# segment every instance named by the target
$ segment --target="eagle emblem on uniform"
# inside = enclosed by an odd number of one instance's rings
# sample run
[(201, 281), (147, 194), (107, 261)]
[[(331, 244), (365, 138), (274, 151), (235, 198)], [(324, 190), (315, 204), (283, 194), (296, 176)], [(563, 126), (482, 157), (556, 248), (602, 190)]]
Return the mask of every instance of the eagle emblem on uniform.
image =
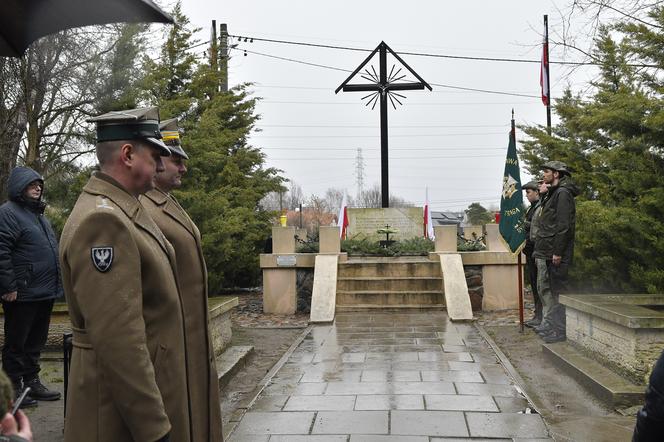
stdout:
[(94, 265), (97, 270), (103, 273), (109, 270), (113, 261), (113, 247), (92, 247), (91, 250), (91, 255), (92, 261)]
[(509, 199), (517, 191), (516, 187), (517, 181), (511, 175), (507, 174), (503, 179), (503, 184), (502, 195), (503, 199)]

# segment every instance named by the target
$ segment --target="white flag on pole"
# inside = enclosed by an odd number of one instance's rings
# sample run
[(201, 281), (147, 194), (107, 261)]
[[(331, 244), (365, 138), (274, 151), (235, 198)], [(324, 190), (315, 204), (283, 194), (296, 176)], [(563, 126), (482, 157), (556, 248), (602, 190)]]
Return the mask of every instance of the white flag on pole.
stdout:
[(426, 187), (425, 194), (424, 217), (424, 237), (433, 240), (435, 239), (434, 229), (431, 215), (431, 211), (429, 205), (428, 191), (428, 187)]
[(344, 192), (337, 220), (337, 224), (339, 227), (339, 234), (341, 239), (346, 239), (346, 230), (348, 225), (347, 204), (347, 197), (345, 192)]

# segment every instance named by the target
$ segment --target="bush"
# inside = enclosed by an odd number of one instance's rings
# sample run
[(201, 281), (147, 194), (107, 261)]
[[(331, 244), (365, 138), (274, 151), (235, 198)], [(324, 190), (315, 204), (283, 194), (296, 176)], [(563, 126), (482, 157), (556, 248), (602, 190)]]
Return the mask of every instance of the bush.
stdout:
[(638, 292), (659, 293), (664, 292), (664, 236), (664, 225), (658, 220), (634, 208), (616, 207), (608, 207), (597, 201), (585, 201), (577, 204), (577, 215), (574, 260), (571, 271), (572, 285), (580, 291), (611, 292)]
[(394, 242), (394, 243), (387, 247), (381, 247), (378, 241), (365, 238), (355, 238), (342, 241), (341, 246), (342, 252), (346, 252), (350, 255), (363, 256), (425, 256), (434, 250), (434, 242), (428, 239), (422, 238), (413, 238)]

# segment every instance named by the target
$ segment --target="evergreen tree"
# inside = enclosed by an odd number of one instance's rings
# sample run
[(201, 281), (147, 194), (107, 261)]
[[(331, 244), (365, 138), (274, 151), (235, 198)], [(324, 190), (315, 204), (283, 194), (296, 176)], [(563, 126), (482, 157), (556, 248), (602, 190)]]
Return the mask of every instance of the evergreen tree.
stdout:
[(257, 118), (254, 108), (257, 100), (247, 97), (246, 84), (226, 93), (219, 93), (206, 103), (204, 112), (191, 130), (183, 136), (183, 144), (190, 157), (188, 164), (189, 172), (183, 181), (184, 185), (176, 194), (202, 232), (204, 250), (209, 271), (210, 293), (214, 294), (220, 287), (256, 285), (260, 271), (258, 257), (270, 232), (272, 212), (260, 210), (259, 203), (269, 192), (281, 190), (284, 180), (276, 169), (264, 167), (264, 155), (260, 150), (248, 145), (246, 140)]
[(264, 153), (247, 144), (247, 139), (258, 117), (255, 113), (256, 98), (248, 98), (248, 85), (243, 85), (225, 93), (220, 93), (221, 73), (212, 60), (197, 60), (190, 48), (196, 44), (189, 20), (182, 12), (179, 2), (171, 14), (177, 24), (170, 29), (157, 61), (146, 61), (147, 73), (143, 83), (144, 97), (149, 103), (159, 106), (161, 119), (178, 117), (184, 131), (182, 143), (190, 158), (184, 184), (175, 194), (200, 229), (209, 273), (210, 293), (215, 294), (220, 288), (253, 285), (257, 283), (260, 272), (258, 257), (270, 232), (272, 212), (260, 211), (259, 202), (270, 192), (282, 190), (282, 180), (278, 170), (264, 167)]
[(145, 63), (146, 75), (142, 84), (143, 93), (142, 98), (149, 104), (159, 106), (162, 119), (175, 117), (186, 118), (193, 107), (194, 100), (191, 88), (194, 75), (198, 66), (196, 56), (189, 49), (198, 42), (192, 36), (200, 29), (191, 27), (190, 21), (182, 11), (179, 0), (171, 13), (175, 23), (173, 26), (169, 27), (165, 42), (162, 46), (158, 60), (154, 61), (146, 57)]
[[(661, 196), (664, 191), (664, 168), (662, 126), (664, 111), (660, 81), (663, 58), (659, 52), (664, 40), (664, 7), (654, 7), (651, 16), (657, 23), (657, 27), (648, 27), (628, 20), (611, 28), (602, 28), (598, 34), (593, 55), (601, 64), (598, 79), (591, 83), (594, 92), (589, 99), (582, 99), (568, 90), (554, 105), (560, 121), (549, 136), (543, 126), (530, 126), (523, 129), (532, 138), (523, 143), (522, 159), (532, 174), (538, 174), (541, 163), (554, 159), (566, 162), (573, 171), (573, 178), (583, 191), (577, 201), (577, 234), (573, 272), (578, 288), (593, 290), (658, 292), (664, 289), (664, 203)], [(657, 68), (642, 68), (639, 64), (655, 64)]]
[(468, 209), (465, 210), (468, 220), (471, 225), (483, 225), (492, 222), (494, 218), (493, 214), (490, 212), (478, 202), (474, 202), (469, 205)]
[(141, 63), (142, 53), (145, 49), (145, 34), (148, 28), (147, 24), (122, 24), (114, 27), (118, 37), (112, 49), (102, 62), (106, 69), (100, 77), (100, 82), (93, 95), (99, 100), (95, 104), (95, 113), (100, 114), (115, 110), (136, 108), (138, 104), (139, 85), (143, 80), (144, 75)]

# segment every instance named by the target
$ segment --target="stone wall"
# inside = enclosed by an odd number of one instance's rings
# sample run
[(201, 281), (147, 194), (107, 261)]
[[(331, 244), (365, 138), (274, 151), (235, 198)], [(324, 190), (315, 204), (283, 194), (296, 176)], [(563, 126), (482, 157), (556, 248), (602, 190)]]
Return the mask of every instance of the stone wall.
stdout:
[(464, 266), (464, 269), (467, 286), (473, 312), (482, 310), (482, 304), (484, 292), (482, 270), (482, 266)]
[(227, 298), (209, 298), (210, 307), (209, 320), (210, 320), (209, 327), (213, 350), (215, 357), (219, 356), (230, 344), (232, 337), (232, 328), (231, 313), (234, 307), (238, 305), (237, 297)]
[(314, 275), (314, 269), (310, 268), (298, 268), (296, 275), (297, 286), (296, 287), (297, 294), (297, 311), (307, 313), (309, 313), (311, 309), (311, 305)]
[(610, 368), (638, 384), (643, 385), (647, 384), (650, 372), (654, 363), (662, 352), (662, 331), (658, 329), (629, 328), (611, 321), (568, 307), (566, 311), (566, 320), (567, 338), (570, 343), (583, 352), (606, 363)]

